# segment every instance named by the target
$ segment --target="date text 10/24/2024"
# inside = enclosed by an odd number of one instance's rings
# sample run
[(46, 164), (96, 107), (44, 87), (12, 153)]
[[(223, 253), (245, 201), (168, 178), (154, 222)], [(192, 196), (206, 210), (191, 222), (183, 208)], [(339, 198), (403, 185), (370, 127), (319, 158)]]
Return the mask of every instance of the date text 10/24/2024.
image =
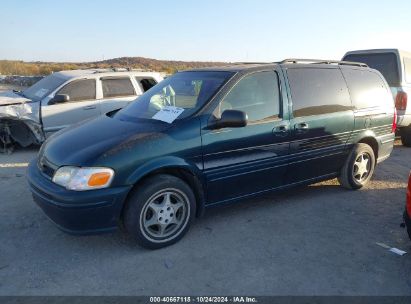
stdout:
[(191, 297), (189, 296), (185, 297), (150, 297), (150, 303), (256, 303), (259, 301), (254, 297), (238, 296), (228, 297), (224, 296), (220, 297), (216, 296), (203, 296)]

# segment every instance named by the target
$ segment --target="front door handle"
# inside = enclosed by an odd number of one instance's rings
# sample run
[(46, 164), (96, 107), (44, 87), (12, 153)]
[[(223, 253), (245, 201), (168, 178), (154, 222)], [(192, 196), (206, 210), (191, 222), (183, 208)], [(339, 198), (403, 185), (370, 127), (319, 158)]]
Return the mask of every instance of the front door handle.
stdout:
[(273, 134), (277, 136), (283, 137), (288, 135), (288, 129), (289, 129), (287, 125), (280, 125), (282, 126), (275, 127), (273, 130)]
[(304, 133), (308, 131), (309, 127), (309, 125), (307, 123), (303, 122), (301, 123), (299, 123), (295, 125), (295, 130), (299, 133)]
[(96, 106), (94, 105), (91, 105), (83, 107), (83, 110), (87, 110), (96, 109)]

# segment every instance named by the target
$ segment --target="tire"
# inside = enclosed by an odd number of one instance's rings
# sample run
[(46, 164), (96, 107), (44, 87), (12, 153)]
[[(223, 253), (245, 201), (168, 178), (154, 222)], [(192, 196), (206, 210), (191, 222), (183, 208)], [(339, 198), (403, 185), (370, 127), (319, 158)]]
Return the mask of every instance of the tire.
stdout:
[(401, 139), (403, 146), (410, 147), (411, 147), (411, 127), (409, 126), (400, 129), (400, 133)]
[[(338, 178), (341, 186), (347, 189), (351, 189), (356, 190), (361, 188), (367, 184), (371, 178), (374, 172), (375, 166), (375, 155), (373, 150), (368, 144), (360, 143), (355, 145), (345, 163)], [(360, 158), (362, 155), (362, 159)]]
[(404, 211), (403, 216), (405, 222), (408, 235), (410, 240), (411, 240), (411, 220), (407, 212), (408, 211)]
[(185, 182), (178, 178), (170, 175), (161, 174), (149, 178), (139, 185), (126, 202), (126, 207), (123, 219), (126, 231), (134, 238), (139, 245), (149, 249), (156, 249), (168, 246), (173, 244), (180, 240), (187, 232), (196, 214), (196, 203), (195, 196), (192, 190)]

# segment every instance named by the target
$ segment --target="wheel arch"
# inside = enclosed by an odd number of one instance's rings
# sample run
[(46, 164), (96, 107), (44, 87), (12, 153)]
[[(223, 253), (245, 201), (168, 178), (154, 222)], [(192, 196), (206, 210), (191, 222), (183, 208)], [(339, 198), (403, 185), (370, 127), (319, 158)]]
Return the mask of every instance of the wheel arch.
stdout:
[[(126, 198), (126, 202), (131, 195), (136, 188), (147, 179), (159, 174), (167, 174), (179, 178), (188, 184), (193, 191), (196, 199), (196, 217), (200, 217), (204, 213), (205, 205), (205, 183), (201, 171), (193, 164), (188, 164), (185, 160), (175, 157), (168, 157), (165, 159), (149, 162), (134, 172), (127, 182), (133, 186)], [(127, 204), (125, 203), (122, 209), (121, 216), (123, 219), (123, 214)]]
[(379, 147), (377, 139), (373, 136), (368, 135), (368, 136), (363, 137), (356, 143), (363, 143), (368, 145), (372, 148), (374, 152), (375, 159), (376, 163), (378, 158)]
[(10, 137), (13, 141), (23, 147), (26, 147), (32, 144), (40, 144), (44, 139), (42, 136), (41, 129), (36, 123), (26, 120), (20, 119), (16, 119), (9, 117), (5, 117), (0, 119), (0, 132)]

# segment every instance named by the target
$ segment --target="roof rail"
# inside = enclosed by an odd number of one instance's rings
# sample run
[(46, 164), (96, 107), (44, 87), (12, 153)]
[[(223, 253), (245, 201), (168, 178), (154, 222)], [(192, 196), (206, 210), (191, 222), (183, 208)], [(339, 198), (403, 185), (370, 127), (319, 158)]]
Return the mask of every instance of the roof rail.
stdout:
[(117, 72), (129, 72), (133, 71), (138, 72), (153, 72), (153, 70), (149, 69), (133, 69), (128, 67), (126, 68), (110, 67), (112, 68), (92, 68), (90, 69), (94, 70), (94, 74), (98, 73)]
[(368, 65), (364, 63), (347, 61), (326, 60), (310, 59), (296, 59), (292, 58), (290, 59), (286, 59), (280, 62), (277, 63), (281, 64), (285, 64), (290, 63), (294, 64), (303, 63), (322, 64), (331, 64), (344, 65), (348, 65), (362, 67), (368, 67)]
[(244, 65), (251, 64), (249, 65), (264, 64), (272, 64), (269, 62), (235, 62), (231, 64), (238, 65)]

